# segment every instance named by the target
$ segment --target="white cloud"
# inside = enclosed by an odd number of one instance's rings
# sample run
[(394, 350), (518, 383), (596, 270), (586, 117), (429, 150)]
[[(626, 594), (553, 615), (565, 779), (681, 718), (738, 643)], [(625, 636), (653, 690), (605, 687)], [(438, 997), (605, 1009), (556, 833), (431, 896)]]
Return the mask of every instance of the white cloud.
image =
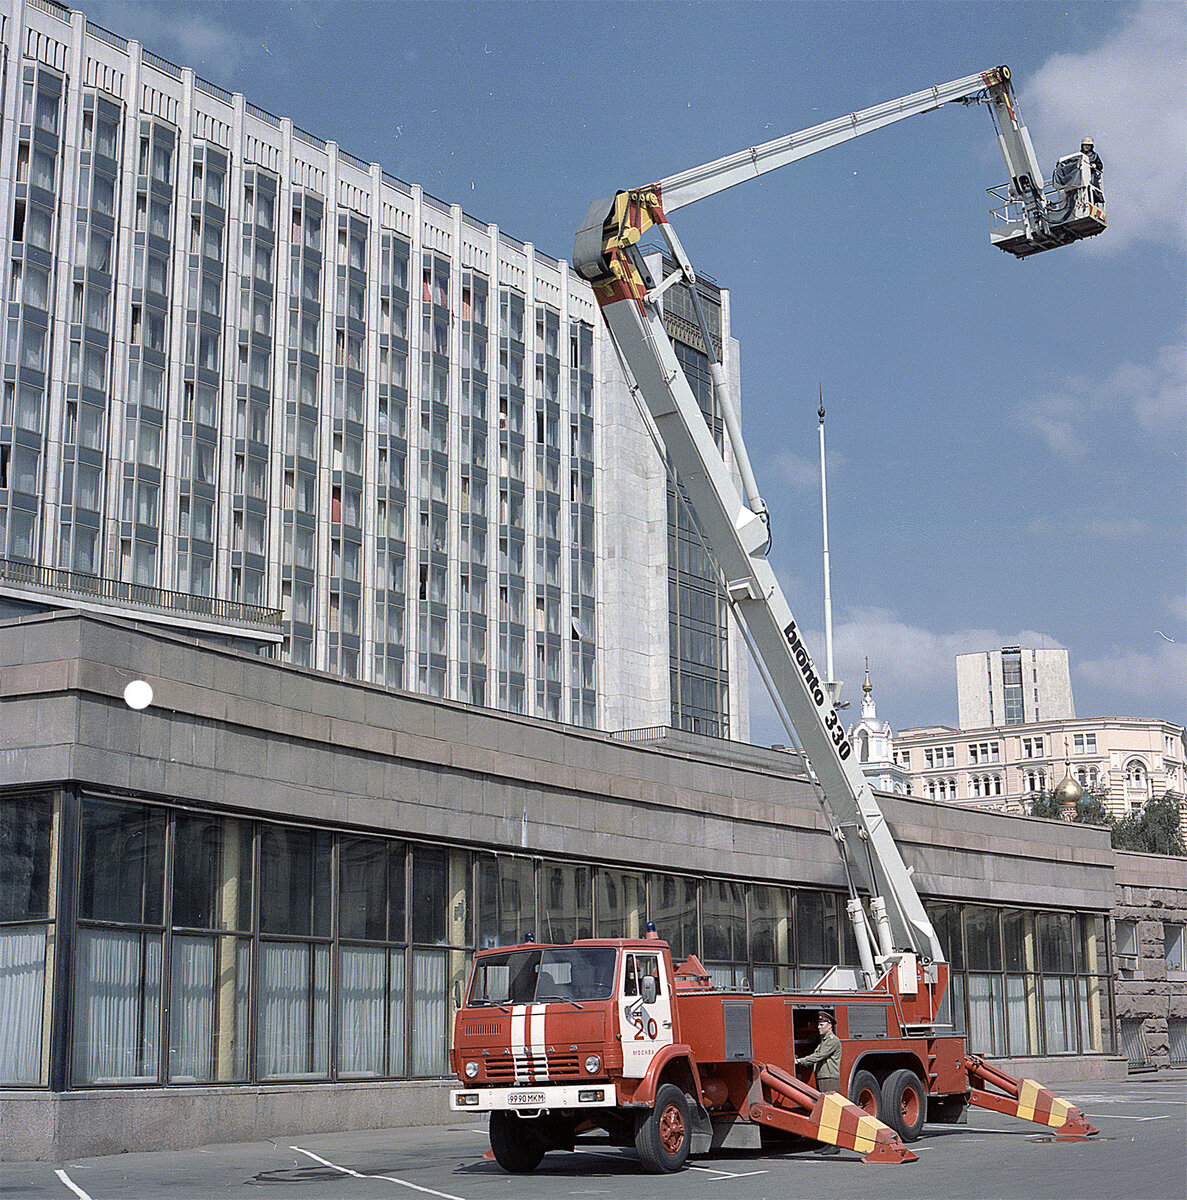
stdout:
[(1019, 424), (1039, 436), (1057, 457), (1074, 462), (1101, 448), (1093, 441), (1112, 436), (1117, 414), (1128, 413), (1143, 431), (1155, 437), (1156, 443), (1171, 452), (1182, 452), (1187, 418), (1187, 336), (1180, 334), (1176, 340), (1164, 346), (1147, 362), (1124, 362), (1102, 379), (1071, 375), (1061, 389), (1020, 406), (1015, 414)]
[[(1081, 662), (1074, 667), (1076, 676), (1104, 690), (1142, 699), (1157, 699), (1167, 695), (1168, 681), (1178, 680), (1179, 695), (1187, 702), (1187, 643), (1166, 641), (1166, 634), (1151, 629), (1149, 651), (1117, 649), (1098, 658)], [(1173, 714), (1149, 713), (1141, 715), (1182, 719)]]
[(138, 40), (146, 50), (184, 66), (192, 67), (200, 73), (213, 71), (218, 77), (217, 82), (233, 81), (244, 68), (248, 50), (242, 39), (224, 24), (209, 19), (183, 4), (162, 9), (154, 6), (117, 2), (101, 6), (95, 13), (95, 19), (121, 34)]
[[(843, 697), (851, 706), (846, 720), (856, 719), (865, 658), (869, 658), (871, 680), (881, 719), (890, 721), (895, 728), (936, 723), (957, 725), (955, 656), (1010, 644), (1057, 648), (1062, 644), (1048, 634), (1030, 630), (1006, 632), (981, 627), (938, 632), (910, 624), (892, 610), (871, 606), (848, 607), (834, 629), (834, 656), (837, 673), (845, 682)], [(775, 720), (757, 672), (751, 672), (752, 736), (759, 742), (782, 740), (783, 735)], [(804, 638), (817, 669), (824, 670), (824, 635), (818, 630), (804, 629)]]
[(819, 458), (798, 455), (788, 451), (783, 451), (774, 457), (770, 464), (770, 472), (763, 472), (783, 486), (797, 492), (817, 489), (819, 485)]
[(1092, 134), (1105, 165), (1104, 182), (1109, 214), (1108, 234), (1085, 244), (1102, 253), (1116, 254), (1137, 240), (1187, 247), (1187, 211), (1182, 200), (1187, 188), (1187, 90), (1184, 86), (1184, 64), (1187, 60), (1187, 4), (1146, 2), (1129, 11), (1116, 31), (1098, 47), (1079, 54), (1055, 54), (1027, 81), (1020, 98), (1022, 110), (1041, 145), (1045, 171), (1058, 156), (1076, 150), (1083, 135)]

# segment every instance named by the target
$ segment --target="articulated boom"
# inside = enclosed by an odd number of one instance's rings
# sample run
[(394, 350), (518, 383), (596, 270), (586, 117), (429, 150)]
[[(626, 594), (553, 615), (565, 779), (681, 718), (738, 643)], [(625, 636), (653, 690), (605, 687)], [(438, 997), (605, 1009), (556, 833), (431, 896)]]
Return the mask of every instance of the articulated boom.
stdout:
[[(1007, 68), (1002, 66), (854, 113), (593, 204), (574, 242), (574, 267), (591, 284), (635, 394), (648, 411), (716, 559), (728, 597), (790, 736), (800, 743), (823, 794), (822, 803), (845, 863), (852, 898), (849, 906), (867, 988), (893, 968), (904, 996), (923, 988), (934, 1006), (924, 1021), (933, 1022), (944, 990), (936, 966), (945, 960), (942, 949), (867, 781), (854, 762), (825, 680), (818, 674), (766, 555), (769, 545), (768, 515), (751, 468), (722, 364), (709, 352), (713, 383), (742, 490), (712, 437), (679, 363), (663, 322), (662, 293), (676, 281), (688, 284), (707, 348), (713, 345), (695, 293), (696, 275), (668, 219), (674, 210), (840, 143), (954, 101), (990, 103), (1010, 178), (1004, 199), (1011, 212), (993, 233), (993, 241), (1021, 257), (1103, 229), (1103, 196), (1099, 217), (1053, 228), (1052, 208), (1026, 127), (1021, 121)], [(639, 248), (640, 238), (652, 227), (660, 231), (677, 266), (667, 279), (654, 281)], [(858, 896), (862, 891), (870, 896), (868, 915)]]

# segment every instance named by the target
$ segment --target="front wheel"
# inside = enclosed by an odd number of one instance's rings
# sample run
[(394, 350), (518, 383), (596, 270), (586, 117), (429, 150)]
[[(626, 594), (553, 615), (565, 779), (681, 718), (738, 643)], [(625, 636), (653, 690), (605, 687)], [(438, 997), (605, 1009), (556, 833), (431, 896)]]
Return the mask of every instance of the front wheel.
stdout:
[(538, 1166), (545, 1154), (545, 1145), (535, 1137), (524, 1120), (514, 1113), (496, 1110), (491, 1112), (489, 1132), (491, 1146), (495, 1159), (503, 1169), (511, 1173), (530, 1173)]
[(925, 1122), (927, 1106), (927, 1094), (918, 1076), (906, 1068), (894, 1071), (885, 1081), (882, 1088), (882, 1120), (899, 1134), (903, 1142), (911, 1142), (917, 1139)]
[(682, 1169), (688, 1157), (691, 1141), (691, 1112), (688, 1100), (682, 1089), (672, 1084), (662, 1084), (657, 1093), (654, 1108), (638, 1128), (635, 1138), (635, 1146), (640, 1159), (646, 1170), (652, 1173), (670, 1173)]

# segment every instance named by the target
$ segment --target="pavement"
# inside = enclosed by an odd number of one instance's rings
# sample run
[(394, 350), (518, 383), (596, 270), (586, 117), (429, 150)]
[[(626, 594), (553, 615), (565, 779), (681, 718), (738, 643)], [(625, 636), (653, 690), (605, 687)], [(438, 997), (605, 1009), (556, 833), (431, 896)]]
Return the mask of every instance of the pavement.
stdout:
[(382, 1200), (436, 1197), (440, 1200), (556, 1200), (659, 1198), (674, 1200), (842, 1200), (871, 1196), (886, 1200), (1178, 1200), (1187, 1196), (1187, 1071), (1171, 1071), (1109, 1083), (1068, 1084), (1060, 1093), (1083, 1109), (1100, 1133), (1089, 1142), (1059, 1143), (1041, 1128), (987, 1111), (973, 1109), (965, 1126), (929, 1126), (911, 1147), (919, 1161), (890, 1167), (866, 1164), (850, 1152), (823, 1158), (807, 1143), (695, 1160), (679, 1174), (645, 1174), (632, 1152), (593, 1142), (572, 1153), (551, 1152), (532, 1175), (507, 1175), (489, 1157), (485, 1126), (473, 1123), (289, 1137), (180, 1151), (139, 1153), (68, 1161), (0, 1163), (0, 1200), (209, 1200)]

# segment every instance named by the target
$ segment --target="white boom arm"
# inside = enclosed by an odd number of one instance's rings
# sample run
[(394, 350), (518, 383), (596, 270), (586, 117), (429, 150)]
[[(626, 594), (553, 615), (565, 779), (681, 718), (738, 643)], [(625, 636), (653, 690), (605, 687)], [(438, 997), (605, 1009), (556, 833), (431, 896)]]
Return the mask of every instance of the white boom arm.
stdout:
[[(594, 204), (575, 239), (574, 267), (592, 286), (612, 337), (659, 434), (721, 570), (731, 603), (792, 739), (799, 739), (823, 792), (822, 803), (839, 843), (854, 898), (849, 905), (868, 986), (878, 977), (868, 935), (870, 926), (856, 892), (867, 891), (882, 969), (913, 953), (940, 964), (945, 955), (870, 787), (856, 763), (823, 679), (817, 671), (766, 555), (769, 544), (766, 508), (758, 493), (721, 363), (713, 361), (712, 343), (698, 307), (717, 396), (743, 486), (741, 493), (707, 426), (664, 327), (662, 293), (676, 281), (695, 286), (696, 276), (668, 220), (669, 212), (824, 149), (952, 101), (988, 100), (994, 110), (1000, 143), (1011, 177), (1010, 194), (1039, 225), (1043, 216), (1043, 178), (1013, 96), (1008, 68), (1000, 67), (819, 125)], [(657, 286), (636, 244), (651, 226), (659, 228), (679, 268)]]

